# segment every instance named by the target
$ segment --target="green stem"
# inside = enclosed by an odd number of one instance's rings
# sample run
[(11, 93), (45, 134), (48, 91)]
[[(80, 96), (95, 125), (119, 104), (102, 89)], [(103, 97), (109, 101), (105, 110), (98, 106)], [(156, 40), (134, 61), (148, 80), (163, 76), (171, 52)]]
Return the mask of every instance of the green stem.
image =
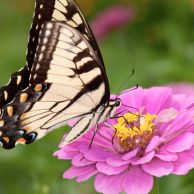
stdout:
[(149, 193), (152, 194), (159, 194), (159, 191), (158, 182), (157, 178), (154, 178), (154, 184), (151, 192)]

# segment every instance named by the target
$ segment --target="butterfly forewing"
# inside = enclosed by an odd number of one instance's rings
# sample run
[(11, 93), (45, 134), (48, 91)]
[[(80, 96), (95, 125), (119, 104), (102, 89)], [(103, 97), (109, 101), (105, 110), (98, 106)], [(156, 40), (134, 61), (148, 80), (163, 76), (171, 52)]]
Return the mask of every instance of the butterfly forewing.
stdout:
[(36, 50), (39, 34), (41, 28), (43, 23), (46, 21), (57, 21), (66, 24), (75, 28), (82, 34), (83, 34), (88, 41), (89, 41), (102, 63), (103, 66), (103, 59), (102, 59), (100, 51), (93, 34), (91, 30), (77, 4), (72, 0), (36, 0), (35, 12), (34, 14), (32, 26), (30, 34), (30, 35), (27, 58), (28, 60), (29, 66), (31, 66), (33, 61)]
[[(93, 34), (90, 29), (90, 28), (76, 3), (72, 0), (36, 0), (35, 10), (33, 18), (32, 26), (31, 27), (26, 57), (27, 64), (23, 69), (17, 72), (12, 75), (8, 84), (0, 89), (0, 108), (4, 106), (7, 103), (11, 102), (13, 99), (15, 94), (19, 91), (26, 88), (29, 84), (29, 76), (35, 56), (39, 38), (40, 31), (44, 22), (49, 21), (58, 21), (62, 23), (67, 24), (75, 28), (88, 40), (100, 61), (101, 61), (100, 65), (104, 66), (100, 51)], [(105, 74), (105, 78), (107, 83), (107, 90), (109, 90), (108, 82)]]

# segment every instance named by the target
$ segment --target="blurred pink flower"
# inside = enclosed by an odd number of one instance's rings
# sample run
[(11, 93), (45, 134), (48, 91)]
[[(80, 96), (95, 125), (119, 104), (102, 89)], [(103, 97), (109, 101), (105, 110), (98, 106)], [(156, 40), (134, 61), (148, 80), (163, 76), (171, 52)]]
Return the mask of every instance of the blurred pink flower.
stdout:
[(170, 174), (183, 175), (187, 174), (194, 166), (194, 96), (189, 96), (177, 94), (173, 94), (172, 89), (168, 87), (154, 87), (149, 89), (138, 88), (132, 91), (126, 91), (118, 97), (123, 101), (121, 106), (117, 112), (123, 111), (119, 118), (105, 120), (106, 122), (99, 124), (99, 130), (95, 137), (91, 149), (89, 147), (93, 134), (92, 129), (78, 140), (66, 146), (61, 146), (59, 150), (53, 154), (62, 160), (71, 160), (72, 165), (64, 174), (64, 178), (69, 179), (76, 178), (77, 182), (87, 181), (90, 177), (95, 176), (95, 187), (98, 192), (106, 194), (118, 194), (125, 191), (128, 194), (145, 194), (149, 193), (153, 185), (153, 177), (162, 177)]
[(95, 19), (91, 24), (92, 31), (94, 32), (96, 38), (99, 39), (103, 38), (110, 32), (115, 29), (117, 29), (128, 24), (129, 22), (133, 21), (133, 20), (135, 16), (135, 12), (133, 8), (128, 6), (129, 7), (116, 6), (112, 6), (114, 7), (110, 7), (95, 18)]

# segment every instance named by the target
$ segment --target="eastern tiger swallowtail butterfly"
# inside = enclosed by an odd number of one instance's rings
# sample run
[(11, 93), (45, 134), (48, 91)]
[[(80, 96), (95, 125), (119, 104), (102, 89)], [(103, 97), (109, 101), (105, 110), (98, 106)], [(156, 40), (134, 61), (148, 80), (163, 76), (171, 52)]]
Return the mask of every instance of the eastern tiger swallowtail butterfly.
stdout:
[(0, 143), (4, 148), (9, 149), (20, 143), (23, 144), (29, 144), (41, 138), (54, 129), (64, 125), (69, 119), (78, 118), (78, 120), (65, 138), (65, 143), (70, 143), (82, 135), (92, 126), (103, 121), (112, 114), (120, 104), (120, 99), (110, 100), (110, 94), (108, 81), (102, 57), (99, 48), (93, 35), (88, 25), (76, 3), (72, 0), (36, 0), (35, 12), (29, 38), (26, 60), (26, 64), (22, 70), (13, 74), (8, 84), (0, 89), (0, 108), (1, 112), (0, 125)]

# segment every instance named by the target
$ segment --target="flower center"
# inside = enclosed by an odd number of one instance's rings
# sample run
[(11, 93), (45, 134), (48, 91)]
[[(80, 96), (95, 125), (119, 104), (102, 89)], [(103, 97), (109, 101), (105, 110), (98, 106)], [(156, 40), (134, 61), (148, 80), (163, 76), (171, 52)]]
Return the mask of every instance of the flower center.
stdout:
[(127, 152), (137, 148), (140, 148), (143, 152), (156, 132), (156, 126), (154, 122), (157, 117), (158, 116), (154, 115), (148, 113), (141, 115), (138, 113), (127, 113), (117, 119), (117, 124), (113, 125), (116, 131), (115, 136), (118, 140), (119, 147), (121, 147), (122, 152)]

